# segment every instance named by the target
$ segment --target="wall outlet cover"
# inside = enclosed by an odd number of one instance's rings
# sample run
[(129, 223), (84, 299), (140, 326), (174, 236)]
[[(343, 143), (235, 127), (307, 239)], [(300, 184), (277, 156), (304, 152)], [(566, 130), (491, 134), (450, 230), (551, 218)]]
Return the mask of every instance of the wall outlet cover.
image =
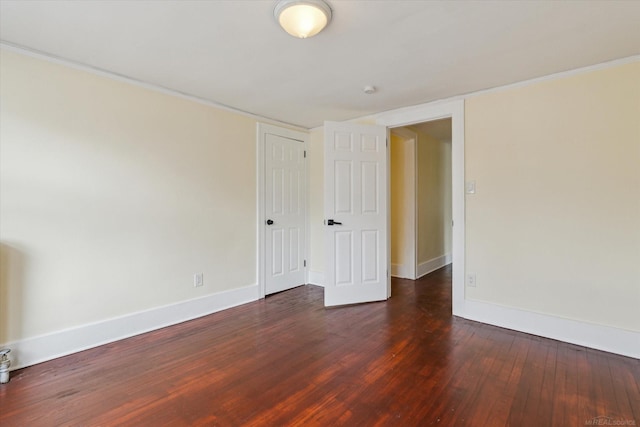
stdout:
[(467, 274), (467, 278), (466, 283), (468, 287), (476, 287), (476, 274), (474, 273), (469, 273), (471, 274)]
[(198, 273), (194, 275), (194, 287), (200, 287), (204, 285), (203, 274), (204, 273)]

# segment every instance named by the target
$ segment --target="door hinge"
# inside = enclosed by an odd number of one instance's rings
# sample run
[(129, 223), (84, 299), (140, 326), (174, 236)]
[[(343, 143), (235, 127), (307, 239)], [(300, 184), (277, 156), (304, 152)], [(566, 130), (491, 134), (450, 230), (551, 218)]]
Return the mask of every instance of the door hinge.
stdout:
[(305, 149), (303, 153), (304, 153), (304, 158), (308, 157), (307, 156), (307, 153)]
[(305, 259), (303, 262), (303, 266), (306, 267), (307, 263)]
[(454, 220), (452, 220), (451, 225), (453, 228), (454, 226)]
[(389, 144), (389, 141), (387, 137), (386, 141), (386, 145), (388, 148)]

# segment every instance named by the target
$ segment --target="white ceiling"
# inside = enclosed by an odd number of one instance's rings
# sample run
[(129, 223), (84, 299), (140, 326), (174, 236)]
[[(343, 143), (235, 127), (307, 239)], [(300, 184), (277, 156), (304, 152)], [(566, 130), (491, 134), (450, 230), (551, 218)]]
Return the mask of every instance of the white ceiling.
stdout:
[[(22, 1), (0, 0), (0, 40), (9, 44), (103, 70), (269, 118), (309, 128), (321, 125), (324, 120), (345, 120), (395, 108), (423, 103), (590, 65), (640, 54), (640, 1), (382, 1), (328, 0), (333, 10), (333, 20), (319, 36), (304, 40), (292, 38), (277, 26), (272, 14), (275, 0), (162, 1)], [(366, 85), (375, 85), (379, 92), (367, 96), (361, 89)]]

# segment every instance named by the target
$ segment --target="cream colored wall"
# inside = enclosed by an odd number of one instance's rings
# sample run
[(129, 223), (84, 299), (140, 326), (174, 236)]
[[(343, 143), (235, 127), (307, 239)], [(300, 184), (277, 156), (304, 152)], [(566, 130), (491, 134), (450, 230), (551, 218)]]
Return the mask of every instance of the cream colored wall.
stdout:
[(640, 332), (640, 150), (640, 63), (629, 64), (471, 97), (465, 103), (465, 144), (466, 180), (476, 180), (477, 194), (466, 196), (466, 270), (477, 274), (477, 288), (466, 288), (466, 298)]
[(407, 206), (406, 195), (404, 190), (406, 185), (410, 185), (405, 181), (406, 157), (406, 151), (409, 147), (403, 143), (404, 139), (393, 133), (390, 134), (390, 162), (389, 166), (390, 184), (390, 220), (391, 264), (404, 265), (407, 261), (408, 254), (407, 253), (406, 231), (411, 225), (405, 222), (408, 213), (405, 210)]
[[(0, 62), (1, 125), (0, 229), (1, 251), (0, 300), (0, 343), (17, 340), (256, 283), (256, 182), (255, 169), (256, 121), (250, 118), (3, 50)], [(193, 274), (203, 272), (205, 287), (193, 288)]]
[(418, 157), (417, 172), (417, 200), (418, 204), (417, 259), (418, 265), (450, 253), (452, 244), (451, 225), (452, 212), (451, 203), (451, 142), (441, 141), (414, 128), (410, 127), (418, 136), (417, 153)]
[[(477, 287), (465, 289), (466, 298), (544, 314), (640, 332), (640, 320), (637, 315), (640, 298), (640, 78), (640, 63), (633, 63), (471, 96), (465, 100), (465, 179), (477, 181), (477, 194), (466, 196), (466, 272), (477, 274)], [(312, 162), (312, 211), (322, 212), (322, 159), (318, 154)], [(322, 273), (321, 215), (312, 224), (312, 270)], [(322, 129), (317, 129), (311, 134), (318, 153), (322, 151)], [(423, 246), (419, 262), (429, 258), (427, 247)], [(445, 237), (445, 252), (451, 251), (450, 237)]]

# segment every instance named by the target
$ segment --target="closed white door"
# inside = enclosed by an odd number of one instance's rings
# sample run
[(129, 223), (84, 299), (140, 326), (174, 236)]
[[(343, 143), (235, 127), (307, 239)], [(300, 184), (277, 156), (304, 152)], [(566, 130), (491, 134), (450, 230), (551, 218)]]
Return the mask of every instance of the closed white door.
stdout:
[(331, 306), (385, 300), (390, 296), (390, 278), (388, 274), (388, 210), (387, 132), (385, 127), (332, 122), (325, 122), (325, 182), (325, 234), (325, 306)]
[(265, 140), (265, 251), (265, 295), (292, 288), (305, 283), (304, 271), (305, 219), (305, 155), (303, 142), (267, 133)]

